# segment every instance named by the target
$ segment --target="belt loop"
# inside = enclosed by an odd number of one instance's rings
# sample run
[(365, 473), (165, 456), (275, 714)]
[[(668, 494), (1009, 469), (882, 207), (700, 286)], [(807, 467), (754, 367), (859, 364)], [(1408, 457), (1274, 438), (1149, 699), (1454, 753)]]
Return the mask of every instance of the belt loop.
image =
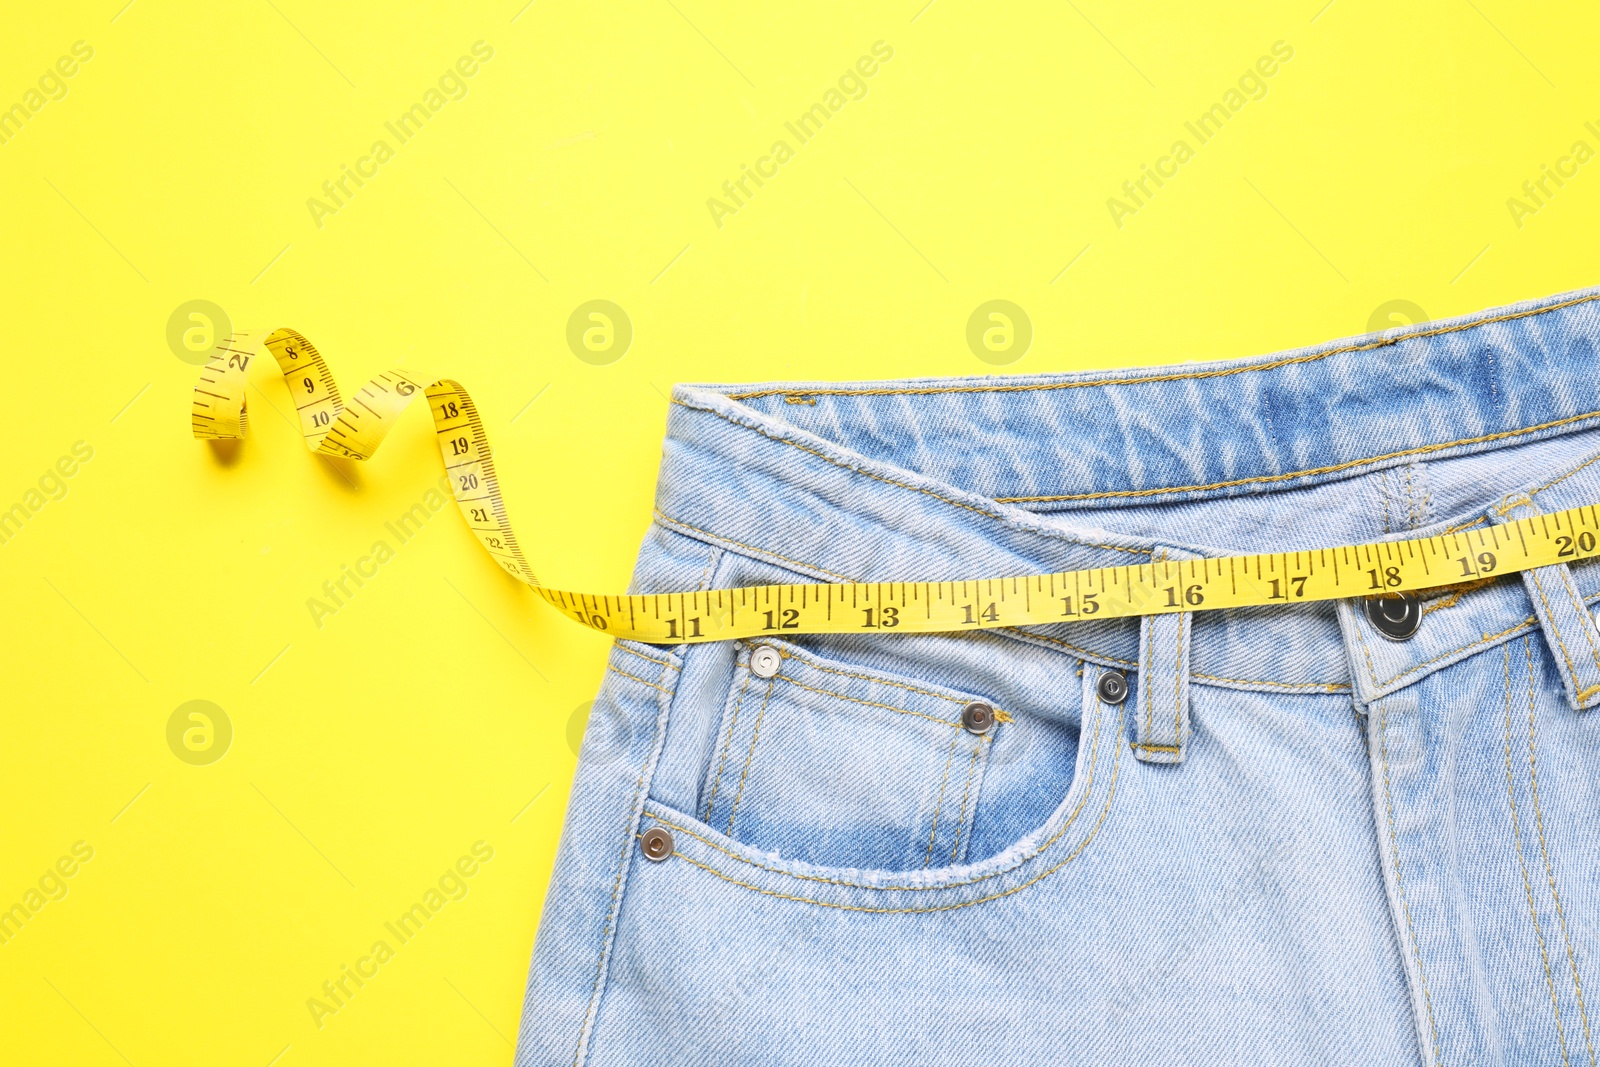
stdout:
[[(1184, 760), (1189, 733), (1189, 674), (1191, 612), (1142, 616), (1135, 718), (1137, 735), (1133, 750), (1137, 758), (1148, 763), (1180, 763)], [(1159, 580), (1170, 579), (1170, 595), (1182, 603), (1184, 588), (1181, 560), (1174, 560), (1175, 550), (1158, 548), (1151, 558)]]
[[(1561, 675), (1569, 702), (1576, 710), (1600, 705), (1600, 632), (1573, 580), (1568, 564), (1557, 564), (1520, 572), (1552, 657)], [(1541, 514), (1526, 494), (1508, 497), (1494, 510), (1496, 522), (1507, 523)]]

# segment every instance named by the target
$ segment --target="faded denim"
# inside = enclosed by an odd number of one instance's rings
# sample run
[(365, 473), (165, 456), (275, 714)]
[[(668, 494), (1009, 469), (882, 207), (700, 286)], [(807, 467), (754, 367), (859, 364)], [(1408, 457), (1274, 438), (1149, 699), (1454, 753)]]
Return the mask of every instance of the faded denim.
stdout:
[[(1386, 639), (1353, 601), (949, 635), (803, 636), (773, 642), (782, 664), (772, 678), (752, 671), (748, 641), (672, 648), (617, 642), (589, 726), (536, 945), (515, 1062), (521, 1065), (1361, 1064), (1595, 1064), (1600, 1027), (1600, 710), (1599, 566), (1585, 561), (1425, 595), (1420, 630), (1407, 641)], [(679, 387), (674, 394), (653, 522), (636, 569), (634, 591), (663, 592), (783, 581), (951, 579), (1097, 567), (1146, 559), (1282, 551), (1436, 534), (1600, 501), (1600, 289), (1261, 358), (1119, 372), (873, 383)], [(987, 736), (961, 729), (961, 707), (980, 698), (1001, 713)], [(675, 852), (659, 863), (644, 857), (637, 838), (655, 826), (672, 832)], [(1099, 677), (1123, 671), (1132, 691), (1115, 706), (1097, 697)]]

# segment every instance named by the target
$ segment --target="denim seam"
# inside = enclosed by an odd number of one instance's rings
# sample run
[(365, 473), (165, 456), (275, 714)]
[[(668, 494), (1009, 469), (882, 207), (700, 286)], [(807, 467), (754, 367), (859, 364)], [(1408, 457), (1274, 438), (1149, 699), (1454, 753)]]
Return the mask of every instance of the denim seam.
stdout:
[[(686, 827), (658, 815), (650, 815), (653, 819), (680, 831), (739, 863), (791, 879), (879, 891), (927, 892), (971, 885), (1010, 873), (1047, 851), (1075, 822), (1092, 794), (1095, 775), (1099, 765), (1100, 716), (1097, 712), (1095, 730), (1092, 737), (1088, 772), (1085, 777), (1084, 789), (1078, 804), (1055, 833), (1035, 850), (1020, 858), (1012, 865), (972, 879), (924, 886), (884, 885), (804, 874), (768, 866), (737, 854)], [(1119, 711), (1119, 735), (1124, 716)]]
[(670, 527), (675, 526), (691, 531), (703, 538), (732, 545), (750, 552), (775, 559), (807, 571), (827, 576), (842, 582), (852, 582), (849, 576), (809, 563), (779, 554), (773, 551), (744, 543), (724, 535), (716, 534), (666, 514), (658, 508), (653, 511), (657, 520)]
[(659, 659), (646, 655), (617, 642), (613, 645), (617, 650), (658, 665), (664, 668), (674, 670), (680, 669), (676, 664), (668, 660)]
[[(1562, 588), (1579, 617), (1578, 630), (1589, 644), (1589, 655), (1595, 662), (1595, 672), (1600, 672), (1600, 646), (1595, 646), (1595, 625), (1594, 618), (1584, 610), (1584, 602), (1578, 598), (1578, 585), (1574, 584), (1570, 569), (1562, 568)], [(1584, 690), (1584, 697), (1588, 697), (1596, 691), (1600, 691), (1600, 682)]]
[(1337, 682), (1284, 682), (1261, 679), (1239, 679), (1196, 672), (1191, 672), (1189, 677), (1206, 681), (1232, 683), (1242, 686), (1259, 686), (1294, 689), (1316, 689), (1334, 693), (1351, 691), (1351, 683)]
[(1031, 632), (1014, 627), (1002, 627), (991, 631), (998, 635), (1003, 634), (1025, 643), (1040, 642), (1058, 646), (1097, 662), (1108, 662), (1123, 668), (1131, 669), (1137, 667), (1137, 661), (1112, 656), (1079, 646), (1053, 636)]
[(987, 739), (980, 738), (974, 746), (968, 769), (967, 778), (957, 825), (957, 831), (949, 862), (952, 866), (959, 862), (962, 841), (967, 829), (967, 813), (973, 781), (976, 776), (979, 757), (988, 743)]
[[(623, 834), (623, 843), (598, 957), (595, 980), (588, 1007), (581, 1025), (573, 1061), (574, 1067), (579, 1067), (583, 1063), (600, 1003), (605, 972), (619, 918), (621, 888), (629, 867), (629, 858), (638, 822), (643, 813), (642, 801), (646, 779), (652, 769), (664, 738), (663, 718), (658, 714), (656, 739), (652, 752), (643, 763), (628, 814), (630, 833)], [(663, 691), (669, 701), (673, 693), (658, 686), (652, 686)]]
[(938, 795), (934, 806), (932, 822), (924, 865), (925, 870), (931, 863), (933, 849), (945, 791), (948, 783), (949, 772), (952, 765), (956, 747), (960, 739), (959, 732), (952, 739)]
[(922, 718), (934, 723), (959, 730), (963, 728), (960, 723), (924, 713), (898, 707), (893, 705), (868, 700), (808, 685), (780, 673), (774, 676), (773, 681), (781, 680), (790, 685), (823, 695), (858, 704)]
[[(1566, 664), (1574, 701), (1578, 705), (1589, 696), (1600, 691), (1600, 683), (1581, 689), (1577, 670), (1567, 649), (1559, 627), (1556, 623), (1536, 569), (1526, 572), (1535, 586), (1545, 610), (1545, 617), (1550, 620), (1549, 628)], [(1597, 666), (1600, 666), (1600, 654), (1597, 654)]]
[[(1423, 617), (1434, 611), (1452, 607), (1459, 603), (1461, 597), (1467, 593), (1490, 587), (1499, 581), (1505, 575), (1496, 575), (1491, 577), (1462, 582), (1445, 588), (1449, 589), (1448, 594), (1436, 596), (1423, 604), (1421, 611)], [(1439, 589), (1429, 591), (1422, 591), (1419, 595), (1425, 596), (1430, 592), (1439, 592)]]
[[(918, 493), (1017, 529), (1024, 530), (1042, 537), (1085, 547), (1093, 547), (1137, 555), (1149, 555), (1151, 550), (1082, 540), (1064, 531), (1022, 524), (1007, 516), (985, 508), (953, 499), (926, 487), (918, 486), (879, 474), (786, 437), (779, 436), (754, 423), (738, 420), (725, 412), (689, 404), (674, 398), (673, 404), (700, 411), (749, 430), (778, 443), (789, 446), (818, 458), (831, 465), (871, 479)], [(1002, 503), (1013, 498), (997, 498), (991, 502)]]
[(666, 694), (671, 694), (672, 690), (666, 688), (656, 683), (651, 682), (613, 666), (607, 668), (608, 672), (616, 674), (634, 681)]
[(1535, 711), (1532, 686), (1533, 663), (1531, 645), (1524, 641), (1530, 679), (1529, 720), (1529, 764), (1531, 789), (1542, 858), (1569, 962), (1591, 1067), (1596, 1063), (1594, 1044), (1582, 991), (1581, 980), (1556, 883), (1553, 867), (1550, 862), (1542, 815), (1542, 808), (1537, 780)]
[(731, 808), (727, 831), (727, 835), (731, 838), (735, 819), (747, 782), (748, 775), (759, 740), (760, 730), (776, 679), (776, 675), (769, 683), (761, 704), (744, 765), (738, 789)]
[[(780, 650), (780, 654), (785, 658), (795, 658), (807, 668), (857, 679), (870, 683), (892, 686), (940, 700), (963, 705), (976, 698), (966, 697), (953, 697), (909, 684), (887, 678), (858, 673), (801, 660), (791, 653)], [(999, 709), (994, 707), (998, 722), (1012, 722), (1011, 717)]]
[(1600, 411), (1593, 411), (1532, 426), (1416, 447), (1326, 466), (1278, 474), (1257, 476), (1209, 483), (1138, 490), (1122, 490), (1083, 494), (992, 497), (996, 503), (1041, 503), (1113, 498), (1133, 498), (1230, 488), (1245, 485), (1285, 481), (1299, 478), (1331, 474), (1405, 457), (1425, 455), (1464, 445), (1473, 445), (1505, 440), (1589, 420), (1600, 418)]
[(1531, 507), (1534, 497), (1574, 475), (1600, 460), (1600, 454), (1597, 454), (1537, 487), (1503, 502), (1494, 510), (1503, 517), (1517, 507), (1525, 504)]
[[(1510, 646), (1505, 647), (1505, 747), (1506, 775), (1511, 823), (1516, 855), (1524, 884), (1529, 916), (1535, 934), (1546, 979), (1546, 986), (1553, 1012), (1564, 1067), (1570, 1067), (1570, 1063), (1563, 1024), (1545, 939), (1538, 916), (1531, 880), (1522, 843), (1522, 836), (1515, 798), (1511, 753), (1511, 723)], [(1531, 707), (1534, 680), (1531, 669), (1528, 677)]]
[[(1106, 801), (1094, 826), (1072, 852), (1058, 863), (1019, 885), (977, 899), (927, 907), (881, 908), (845, 904), (778, 892), (734, 878), (710, 866), (678, 853), (675, 856), (725, 881), (767, 896), (839, 910), (883, 914), (914, 914), (949, 911), (985, 903), (1012, 895), (1030, 887), (1058, 871), (1081, 854), (1096, 837), (1110, 811), (1115, 798), (1117, 779), (1120, 768), (1120, 758), (1116, 758), (1113, 764), (1112, 780)], [(1122, 728), (1119, 715), (1119, 736)], [(948, 888), (943, 886), (918, 888)]]
[(1095, 380), (1004, 385), (928, 387), (895, 389), (869, 387), (801, 389), (792, 388), (757, 390), (725, 394), (729, 400), (744, 400), (773, 395), (800, 396), (917, 395), (956, 392), (1013, 392), (1140, 384), (1213, 378), (1319, 361), (1336, 355), (1388, 347), (1407, 341), (1458, 332), (1539, 315), (1573, 306), (1600, 300), (1600, 295), (1587, 295), (1558, 303), (1414, 332), (1263, 363), (1190, 372), (1172, 372), (1135, 378), (1112, 378)]
[(720, 787), (720, 781), (745, 694), (748, 689), (752, 673), (746, 668), (744, 679), (730, 715), (723, 745), (721, 749), (706, 806), (704, 818), (709, 823), (715, 800)]
[[(1592, 619), (1585, 610), (1569, 571), (1564, 569), (1562, 575), (1562, 586), (1580, 620), (1579, 625), (1580, 633), (1587, 641), (1598, 672), (1600, 672), (1600, 648), (1596, 644), (1596, 630)], [(1600, 688), (1600, 683), (1585, 690), (1586, 695)]]
[(1434, 1015), (1430, 993), (1408, 901), (1406, 897), (1401, 870), (1401, 858), (1395, 826), (1387, 749), (1387, 704), (1381, 700), (1378, 705), (1380, 716), (1379, 735), (1387, 825), (1390, 840), (1395, 881), (1407, 929), (1412, 956), (1419, 978), (1433, 1039), (1435, 1066), (1442, 1067), (1443, 1061), (1438, 1028)]
[(1359, 626), (1352, 627), (1357, 640), (1361, 646), (1368, 666), (1369, 677), (1375, 690), (1381, 690), (1407, 676), (1421, 671), (1431, 664), (1480, 646), (1486, 646), (1499, 639), (1515, 635), (1515, 631), (1538, 623), (1537, 617), (1529, 617), (1503, 630), (1492, 634), (1484, 634), (1462, 646), (1429, 658), (1404, 669), (1385, 681), (1378, 680), (1371, 655)]

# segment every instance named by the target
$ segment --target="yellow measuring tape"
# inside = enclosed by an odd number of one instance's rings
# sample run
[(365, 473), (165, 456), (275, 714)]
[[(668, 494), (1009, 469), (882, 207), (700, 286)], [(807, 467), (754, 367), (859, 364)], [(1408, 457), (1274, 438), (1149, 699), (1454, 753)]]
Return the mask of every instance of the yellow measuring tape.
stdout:
[(1144, 563), (1077, 571), (956, 581), (790, 584), (665, 594), (610, 596), (558, 591), (541, 585), (523, 555), (506, 514), (483, 423), (464, 387), (449, 378), (425, 383), (398, 369), (378, 375), (345, 403), (322, 355), (296, 330), (238, 332), (221, 342), (195, 389), (191, 422), (197, 439), (238, 439), (246, 433), (246, 369), (263, 346), (273, 354), (296, 403), (302, 432), (313, 452), (359, 460), (369, 459), (414, 396), (426, 394), (452, 491), (469, 528), (492, 558), (569, 618), (610, 636), (663, 645), (800, 633), (845, 632), (922, 633), (1041, 624), (1378, 595), (1441, 587), (1597, 555), (1600, 524), (1594, 505), (1433, 537), (1304, 551)]

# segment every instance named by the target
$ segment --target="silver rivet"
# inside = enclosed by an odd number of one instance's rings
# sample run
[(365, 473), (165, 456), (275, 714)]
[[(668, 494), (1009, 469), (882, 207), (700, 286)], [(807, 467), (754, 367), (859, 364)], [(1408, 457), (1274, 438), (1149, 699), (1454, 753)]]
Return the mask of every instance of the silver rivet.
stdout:
[(1370, 623), (1386, 638), (1396, 641), (1405, 641), (1414, 635), (1419, 628), (1422, 615), (1419, 598), (1410, 594), (1391, 594), (1386, 596), (1372, 598), (1365, 601), (1365, 612)]
[(996, 721), (995, 712), (989, 704), (979, 701), (975, 701), (964, 705), (961, 718), (962, 726), (969, 732), (976, 735), (984, 735), (993, 729)]
[(1129, 688), (1125, 675), (1117, 671), (1107, 671), (1098, 678), (1096, 685), (1097, 694), (1102, 702), (1112, 705), (1121, 704), (1127, 697)]
[(646, 858), (654, 862), (660, 862), (671, 856), (674, 850), (674, 840), (671, 832), (657, 825), (641, 834), (640, 843), (641, 849)]
[(750, 654), (749, 667), (752, 674), (761, 679), (771, 679), (777, 675), (781, 666), (782, 656), (774, 647), (767, 645), (761, 645), (754, 648)]

